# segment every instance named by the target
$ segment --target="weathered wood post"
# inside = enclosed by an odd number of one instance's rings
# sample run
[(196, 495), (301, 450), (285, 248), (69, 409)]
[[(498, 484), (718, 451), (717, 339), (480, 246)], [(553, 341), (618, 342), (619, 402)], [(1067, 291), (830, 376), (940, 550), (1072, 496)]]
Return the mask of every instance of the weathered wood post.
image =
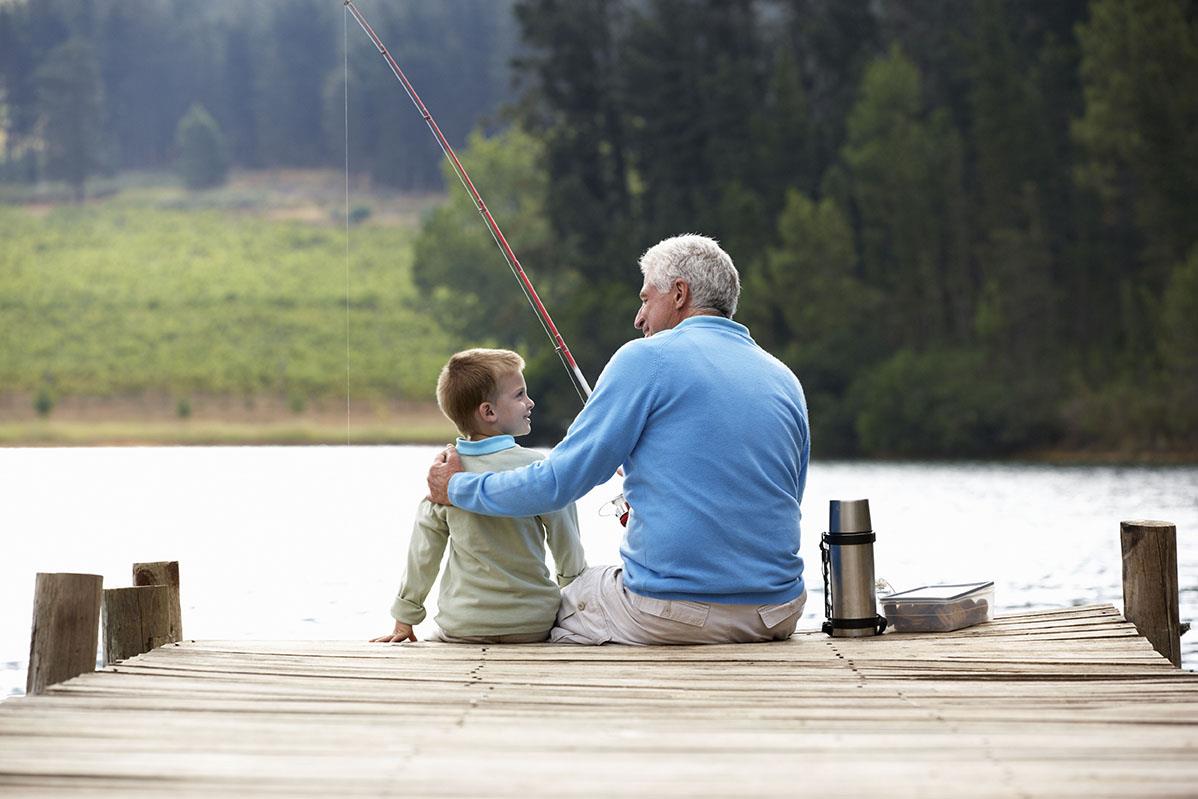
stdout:
[(133, 586), (167, 585), (170, 590), (170, 599), (169, 608), (171, 628), (170, 627), (171, 643), (182, 640), (182, 628), (180, 594), (180, 578), (178, 561), (169, 561), (165, 562), (133, 563)]
[(1125, 616), (1158, 652), (1180, 668), (1181, 664), (1178, 575), (1175, 525), (1162, 521), (1121, 521), (1122, 575)]
[(169, 585), (154, 585), (103, 590), (104, 665), (108, 665), (149, 651), (172, 641), (170, 610), (171, 598)]
[(102, 588), (102, 575), (59, 573), (37, 573), (36, 578), (30, 652), (26, 690), (29, 695), (42, 694), (47, 687), (95, 669)]

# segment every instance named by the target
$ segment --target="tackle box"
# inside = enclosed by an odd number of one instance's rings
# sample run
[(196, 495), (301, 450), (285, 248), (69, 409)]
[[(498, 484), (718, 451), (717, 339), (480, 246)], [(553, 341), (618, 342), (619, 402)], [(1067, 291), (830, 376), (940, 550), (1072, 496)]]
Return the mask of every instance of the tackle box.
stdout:
[(988, 621), (992, 618), (992, 610), (994, 598), (994, 582), (925, 586), (881, 597), (883, 612), (890, 626), (897, 632), (946, 632), (960, 629)]

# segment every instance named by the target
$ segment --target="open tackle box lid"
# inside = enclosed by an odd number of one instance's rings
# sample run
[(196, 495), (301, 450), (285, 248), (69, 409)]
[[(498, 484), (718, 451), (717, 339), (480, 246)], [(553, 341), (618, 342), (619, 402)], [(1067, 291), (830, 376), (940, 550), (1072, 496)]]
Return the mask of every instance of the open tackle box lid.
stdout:
[(905, 602), (919, 602), (938, 603), (951, 601), (967, 597), (975, 593), (993, 587), (993, 581), (975, 583), (930, 585), (882, 596), (883, 601), (888, 602), (895, 600), (901, 600)]

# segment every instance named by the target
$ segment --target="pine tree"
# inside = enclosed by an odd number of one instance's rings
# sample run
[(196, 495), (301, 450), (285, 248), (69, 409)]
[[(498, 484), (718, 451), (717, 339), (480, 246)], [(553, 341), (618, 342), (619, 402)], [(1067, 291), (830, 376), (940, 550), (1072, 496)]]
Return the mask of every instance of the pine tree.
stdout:
[(785, 45), (794, 52), (810, 107), (810, 123), (814, 134), (815, 180), (819, 181), (827, 170), (837, 162), (844, 142), (846, 119), (855, 99), (866, 65), (884, 50), (875, 4), (869, 0), (789, 0), (783, 4)]
[(313, 166), (328, 163), (329, 157), (322, 125), (322, 95), (326, 76), (333, 67), (336, 54), (332, 13), (334, 7), (319, 0), (297, 0), (273, 6), (263, 36), (265, 49), (261, 67), (254, 76), (256, 81), (258, 148), (263, 163), (268, 165)]
[(758, 142), (757, 157), (762, 166), (762, 180), (764, 192), (771, 206), (780, 211), (789, 190), (795, 188), (807, 195), (815, 194), (819, 184), (816, 135), (812, 110), (793, 51), (787, 45), (778, 49), (763, 106), (764, 112), (757, 116), (753, 139)]
[(224, 32), (222, 72), (219, 78), (221, 100), (219, 117), (227, 137), (231, 159), (238, 164), (249, 167), (258, 165), (258, 136), (255, 106), (258, 100), (255, 92), (257, 63), (251, 43), (252, 33), (243, 25), (229, 25)]
[(1198, 218), (1198, 21), (1191, 4), (1180, 0), (1096, 0), (1091, 6), (1091, 19), (1077, 30), (1082, 49), (1081, 73), (1084, 87), (1085, 111), (1073, 130), (1088, 157), (1078, 173), (1083, 185), (1096, 190), (1110, 207), (1125, 207), (1145, 241), (1144, 259), (1153, 269), (1149, 277), (1157, 287), (1162, 287), (1170, 266), (1185, 257), (1198, 236), (1193, 220)]
[(649, 240), (685, 230), (700, 230), (720, 236), (722, 227), (736, 228), (723, 220), (726, 210), (761, 201), (755, 197), (769, 168), (756, 158), (753, 136), (766, 86), (766, 56), (757, 17), (757, 4), (751, 0), (726, 3), (697, 0), (657, 0), (633, 17), (622, 60), (630, 138), (630, 159), (644, 185), (641, 209)]
[(1013, 14), (1003, 0), (983, 0), (975, 6), (976, 29), (971, 48), (970, 88), (971, 138), (975, 159), (977, 247), (982, 294), (977, 319), (978, 328), (996, 364), (1002, 367), (1008, 381), (1039, 382), (1042, 395), (1055, 394), (1048, 386), (1059, 382), (1060, 333), (1056, 291), (1053, 282), (1054, 255), (1043, 198), (1053, 197), (1055, 176), (1068, 165), (1057, 165), (1050, 120), (1039, 84), (1041, 74), (1034, 54), (1027, 53), (1015, 36)]
[(1165, 387), (1170, 399), (1175, 432), (1179, 440), (1191, 446), (1198, 444), (1198, 404), (1194, 400), (1198, 395), (1198, 247), (1194, 247), (1188, 259), (1174, 268), (1163, 302), (1163, 329), (1162, 344), (1165, 366)]
[(596, 0), (565, 2), (561, 0), (525, 0), (514, 7), (530, 52), (519, 60), (518, 69), (533, 81), (531, 102), (525, 106), (524, 115), (529, 129), (545, 137), (550, 177), (549, 214), (556, 232), (572, 246), (578, 267), (592, 280), (624, 279), (628, 255), (626, 240), (632, 215), (627, 156), (626, 123), (619, 80), (620, 57), (617, 49), (623, 23), (623, 4)]
[(193, 190), (205, 189), (221, 185), (226, 181), (229, 163), (225, 141), (218, 125), (204, 107), (194, 103), (187, 114), (180, 120), (177, 130), (176, 145), (178, 152), (177, 168), (187, 188)]
[(858, 102), (850, 114), (843, 157), (851, 175), (852, 196), (859, 212), (863, 270), (866, 281), (892, 296), (884, 322), (893, 344), (922, 347), (967, 334), (972, 328), (973, 290), (968, 261), (961, 138), (943, 109), (924, 112), (918, 69), (895, 47), (889, 56), (871, 63), (863, 79)]
[(26, 5), (0, 4), (0, 105), (4, 110), (3, 117), (5, 150), (4, 157), (8, 175), (13, 176), (19, 173), (15, 163), (19, 152), (24, 150), (37, 119), (37, 95), (34, 79), (35, 57), (30, 35)]
[(47, 174), (65, 180), (73, 187), (76, 200), (82, 202), (85, 197), (86, 180), (100, 168), (104, 144), (102, 129), (103, 96), (98, 62), (93, 49), (84, 40), (72, 39), (49, 52), (36, 74), (41, 131), (44, 142)]
[(761, 268), (745, 276), (743, 314), (758, 341), (790, 366), (802, 378), (813, 418), (820, 418), (820, 444), (822, 453), (849, 453), (855, 450), (854, 414), (845, 397), (855, 376), (879, 360), (887, 351), (874, 322), (883, 306), (881, 293), (856, 278), (857, 256), (849, 220), (835, 200), (826, 197), (818, 202), (793, 189), (777, 222), (777, 246), (770, 249)]

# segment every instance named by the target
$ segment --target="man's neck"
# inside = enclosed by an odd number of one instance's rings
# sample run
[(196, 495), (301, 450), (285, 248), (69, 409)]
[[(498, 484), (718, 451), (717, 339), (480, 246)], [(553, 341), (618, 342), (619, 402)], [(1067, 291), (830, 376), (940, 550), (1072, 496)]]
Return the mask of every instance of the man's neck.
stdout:
[(679, 311), (677, 320), (674, 324), (675, 326), (686, 319), (701, 316), (722, 316), (717, 311), (710, 309), (697, 309), (689, 307)]

